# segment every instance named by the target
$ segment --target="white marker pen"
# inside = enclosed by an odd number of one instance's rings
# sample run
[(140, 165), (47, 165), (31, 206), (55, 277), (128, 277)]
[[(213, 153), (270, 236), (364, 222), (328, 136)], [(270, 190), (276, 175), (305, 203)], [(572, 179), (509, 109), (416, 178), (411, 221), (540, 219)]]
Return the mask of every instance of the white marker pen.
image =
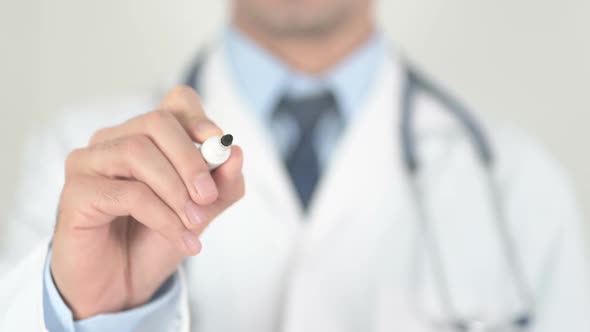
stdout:
[(231, 147), (233, 140), (233, 136), (230, 134), (226, 134), (222, 136), (215, 136), (211, 137), (204, 141), (201, 145), (197, 144), (198, 147), (204, 159), (207, 163), (210, 171), (214, 170), (230, 158), (231, 152)]

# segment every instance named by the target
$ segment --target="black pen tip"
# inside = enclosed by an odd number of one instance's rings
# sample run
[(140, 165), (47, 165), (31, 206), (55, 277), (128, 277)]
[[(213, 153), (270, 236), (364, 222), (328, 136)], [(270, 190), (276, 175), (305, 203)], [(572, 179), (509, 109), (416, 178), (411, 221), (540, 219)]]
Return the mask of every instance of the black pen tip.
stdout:
[(226, 147), (228, 147), (232, 145), (233, 140), (233, 136), (230, 134), (226, 134), (221, 137), (221, 144)]

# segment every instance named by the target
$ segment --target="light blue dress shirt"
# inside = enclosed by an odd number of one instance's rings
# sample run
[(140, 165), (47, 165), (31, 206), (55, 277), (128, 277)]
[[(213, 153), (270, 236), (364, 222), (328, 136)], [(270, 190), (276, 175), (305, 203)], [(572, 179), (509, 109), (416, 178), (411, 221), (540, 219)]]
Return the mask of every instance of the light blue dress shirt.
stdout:
[(337, 102), (341, 123), (330, 117), (335, 113), (328, 113), (328, 117), (321, 118), (314, 132), (318, 135), (312, 139), (319, 158), (320, 166), (324, 166), (328, 161), (334, 146), (328, 142), (335, 142), (343, 128), (352, 120), (367, 97), (370, 86), (374, 81), (375, 73), (380, 62), (386, 54), (385, 42), (380, 34), (376, 33), (363, 45), (342, 61), (321, 75), (312, 76), (294, 70), (263, 48), (254, 43), (236, 29), (231, 28), (226, 32), (225, 45), (227, 60), (239, 91), (262, 124), (269, 129), (277, 143), (276, 147), (279, 153), (286, 159), (299, 139), (298, 127), (291, 118), (273, 118), (273, 112), (281, 97), (306, 97), (328, 90), (334, 94)]
[[(290, 148), (297, 142), (298, 129), (296, 125), (287, 120), (273, 119), (272, 112), (282, 96), (303, 97), (329, 90), (335, 95), (343, 126), (352, 121), (368, 94), (375, 77), (378, 65), (386, 55), (385, 43), (382, 36), (376, 32), (367, 42), (345, 59), (323, 74), (315, 76), (306, 75), (291, 68), (235, 29), (230, 27), (225, 33), (223, 40), (226, 59), (238, 89), (254, 114), (278, 139), (277, 150), (284, 156), (288, 155)], [(51, 251), (47, 259), (44, 276), (44, 292), (43, 297), (46, 325), (51, 332), (68, 331), (66, 332), (135, 331), (140, 325), (145, 332), (165, 331), (165, 327), (172, 326), (178, 318), (177, 310), (180, 299), (180, 286), (177, 275), (172, 275), (147, 304), (126, 311), (98, 315), (84, 320), (74, 321), (72, 313), (61, 297), (53, 281), (50, 270)], [(325, 142), (332, 142), (339, 134), (342, 128), (335, 126), (332, 118), (320, 119), (318, 134), (314, 140), (320, 162), (324, 166), (333, 147)], [(149, 331), (143, 328), (149, 324)]]

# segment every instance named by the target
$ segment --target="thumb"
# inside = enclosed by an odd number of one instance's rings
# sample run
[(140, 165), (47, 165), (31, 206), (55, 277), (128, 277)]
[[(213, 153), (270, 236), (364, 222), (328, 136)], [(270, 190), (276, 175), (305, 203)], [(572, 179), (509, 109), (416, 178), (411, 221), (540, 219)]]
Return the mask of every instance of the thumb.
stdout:
[(174, 115), (185, 130), (194, 141), (201, 143), (211, 136), (222, 135), (223, 131), (212, 121), (207, 117), (202, 106), (200, 97), (195, 90), (188, 86), (177, 86), (169, 91), (162, 100), (158, 108), (170, 112)]

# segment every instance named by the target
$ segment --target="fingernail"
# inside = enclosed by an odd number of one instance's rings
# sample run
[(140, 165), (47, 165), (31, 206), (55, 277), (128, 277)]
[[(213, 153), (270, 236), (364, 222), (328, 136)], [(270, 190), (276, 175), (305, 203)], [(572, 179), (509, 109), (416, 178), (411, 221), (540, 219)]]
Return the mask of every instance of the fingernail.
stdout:
[(189, 220), (192, 224), (198, 225), (202, 223), (202, 220), (200, 214), (200, 210), (198, 206), (192, 202), (189, 201), (186, 206), (185, 211), (186, 214)]
[(195, 255), (199, 253), (201, 249), (201, 245), (200, 241), (196, 235), (188, 231), (185, 231), (182, 236), (184, 242), (190, 254)]
[(218, 192), (217, 191), (216, 185), (211, 176), (208, 172), (206, 173), (202, 173), (198, 175), (194, 181), (194, 185), (197, 192), (200, 197), (204, 199), (208, 199), (217, 196)]

